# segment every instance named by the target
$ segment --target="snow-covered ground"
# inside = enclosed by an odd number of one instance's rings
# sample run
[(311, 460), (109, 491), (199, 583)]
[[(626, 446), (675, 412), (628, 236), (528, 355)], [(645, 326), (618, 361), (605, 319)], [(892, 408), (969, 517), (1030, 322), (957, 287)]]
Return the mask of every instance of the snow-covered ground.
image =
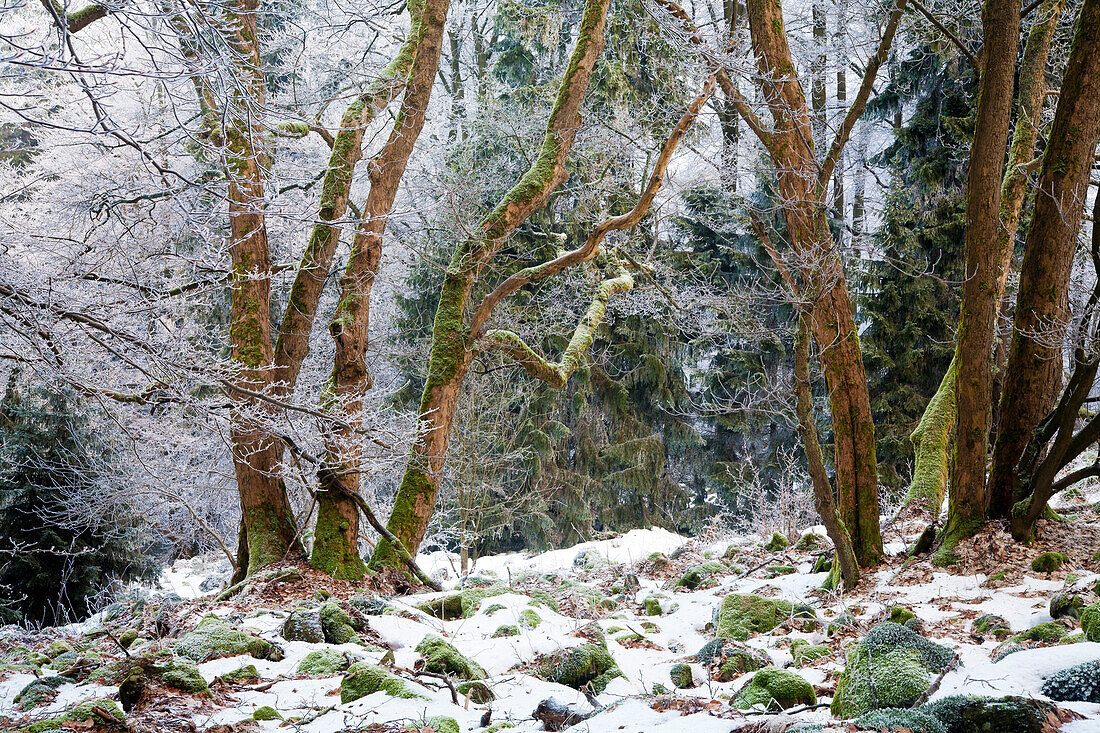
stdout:
[[(1067, 586), (1065, 573), (1048, 578), (1023, 570), (994, 588), (985, 573), (953, 574), (895, 557), (868, 579), (857, 594), (837, 595), (817, 591), (827, 574), (810, 572), (813, 553), (788, 549), (769, 554), (757, 538), (733, 538), (711, 543), (694, 542), (661, 529), (636, 530), (618, 538), (534, 555), (510, 554), (478, 558), (472, 575), (514, 585), (514, 591), (486, 598), (470, 617), (443, 621), (417, 610), (416, 605), (439, 594), (421, 594), (388, 600), (397, 612), (367, 617), (372, 638), (393, 653), (386, 666), (405, 678), (409, 689), (423, 697), (406, 700), (378, 692), (343, 705), (340, 701), (341, 674), (312, 678), (296, 674), (299, 663), (312, 651), (330, 647), (370, 663), (381, 664), (388, 650), (284, 640), (280, 634), (289, 604), (262, 595), (191, 605), (189, 628), (205, 613), (214, 613), (282, 647), (286, 657), (276, 662), (244, 656), (213, 659), (198, 666), (207, 683), (250, 663), (256, 665), (261, 682), (217, 687), (213, 697), (190, 704), (182, 711), (199, 732), (247, 720), (259, 730), (276, 730), (284, 720), (252, 721), (254, 711), (268, 705), (303, 733), (334, 733), (378, 724), (381, 730), (400, 730), (439, 715), (456, 719), (463, 731), (481, 730), (483, 717), (491, 707), (491, 724), (510, 723), (518, 731), (544, 730), (531, 713), (548, 696), (588, 713), (596, 701), (602, 712), (569, 730), (703, 733), (735, 730), (754, 719), (730, 708), (728, 701), (752, 677), (751, 673), (726, 682), (713, 681), (701, 665), (691, 662), (698, 687), (653, 696), (655, 684), (669, 689), (672, 666), (689, 660), (713, 635), (711, 624), (723, 597), (730, 592), (754, 593), (814, 606), (822, 625), (806, 632), (784, 628), (753, 636), (746, 644), (767, 653), (776, 667), (791, 666), (790, 641), (800, 638), (833, 648), (830, 656), (794, 670), (816, 687), (824, 703), (850, 648), (897, 603), (909, 607), (925, 624), (924, 635), (958, 651), (961, 664), (945, 676), (933, 699), (954, 694), (1039, 696), (1044, 679), (1059, 670), (1100, 657), (1100, 644), (1086, 642), (1019, 651), (994, 664), (989, 657), (996, 641), (969, 636), (970, 620), (982, 613), (997, 613), (1017, 632), (1050, 620), (1046, 605), (1052, 593)], [(536, 663), (547, 654), (587, 642), (581, 632), (594, 618), (606, 634), (608, 649), (623, 673), (593, 700), (575, 689), (538, 678)], [(486, 670), (495, 699), (492, 703), (451, 702), (451, 691), (431, 678), (416, 676), (418, 643), (428, 634), (439, 634)], [(206, 579), (225, 570), (215, 557), (181, 562), (164, 574), (163, 587), (185, 597), (198, 597)], [(693, 591), (672, 587), (683, 569), (709, 558), (721, 558), (731, 543), (740, 546), (736, 562), (746, 567), (717, 574), (717, 585)], [(51, 703), (34, 711), (38, 717), (61, 713), (80, 700), (117, 696), (117, 687), (68, 683)], [(0, 716), (21, 716), (12, 700), (35, 676), (10, 671), (0, 678)], [(457, 557), (436, 553), (418, 558), (427, 572), (446, 576), (445, 587), (457, 587)], [(1059, 703), (1087, 717), (1064, 727), (1073, 733), (1100, 731), (1100, 704)], [(857, 618), (857, 633), (828, 637), (825, 626), (844, 611)], [(76, 638), (104, 622), (102, 616), (81, 625), (53, 631), (53, 636)], [(563, 601), (558, 612), (530, 596), (534, 587), (556, 589), (552, 595)], [(798, 712), (798, 721), (832, 722), (827, 706)], [(1100, 575), (1076, 566), (1074, 588), (1091, 588)], [(621, 594), (614, 608), (602, 609), (576, 599), (613, 596)], [(652, 572), (651, 554), (677, 555), (666, 569)], [(645, 599), (659, 596), (664, 614), (645, 615)], [(768, 578), (767, 566), (791, 565), (797, 572)], [(523, 627), (524, 613), (533, 610), (541, 620), (535, 629)], [(518, 636), (493, 637), (505, 624), (518, 627)]]

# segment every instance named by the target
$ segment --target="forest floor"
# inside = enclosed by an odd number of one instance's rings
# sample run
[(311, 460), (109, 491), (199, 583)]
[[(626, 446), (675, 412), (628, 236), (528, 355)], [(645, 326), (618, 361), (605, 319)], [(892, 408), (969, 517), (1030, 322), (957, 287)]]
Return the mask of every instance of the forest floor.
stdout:
[[(576, 714), (575, 731), (676, 732), (770, 731), (859, 729), (832, 717), (828, 706), (847, 656), (868, 631), (905, 607), (919, 619), (909, 626), (958, 654), (957, 664), (943, 675), (930, 700), (957, 694), (1040, 698), (1044, 679), (1069, 666), (1100, 659), (1100, 645), (1074, 637), (1016, 643), (1020, 650), (993, 662), (1006, 637), (1052, 621), (1049, 604), (1055, 594), (1073, 591), (1085, 605), (1095, 602), (1100, 565), (1100, 513), (1079, 499), (1062, 522), (1044, 521), (1035, 545), (1019, 546), (996, 523), (962, 545), (955, 567), (933, 567), (929, 555), (908, 559), (905, 550), (922, 528), (918, 521), (895, 521), (886, 530), (888, 558), (851, 592), (838, 594), (820, 589), (828, 574), (811, 572), (819, 557), (828, 557), (824, 542), (808, 540), (769, 551), (760, 537), (712, 537), (689, 540), (663, 530), (637, 530), (617, 538), (534, 555), (510, 554), (479, 558), (458, 599), (454, 557), (439, 553), (421, 558), (426, 571), (444, 579), (445, 592), (388, 597), (379, 589), (333, 580), (313, 571), (288, 568), (222, 600), (193, 592), (212, 564), (193, 560), (178, 564), (165, 579), (185, 600), (163, 597), (112, 606), (83, 624), (34, 632), (7, 626), (0, 631), (0, 730), (29, 730), (238, 731), (438, 731), (474, 731), (497, 725), (518, 731), (551, 730)], [(775, 666), (795, 672), (812, 685), (817, 704), (801, 704), (781, 715), (731, 707), (731, 701), (755, 674), (718, 674), (695, 656), (715, 635), (713, 624), (724, 597), (733, 592), (810, 604), (818, 619), (779, 618), (776, 628), (751, 635), (744, 643)], [(209, 613), (221, 618), (230, 642), (262, 638), (266, 651), (203, 659), (219, 651), (201, 645), (197, 668), (209, 692), (186, 693), (151, 674), (129, 698), (124, 721), (112, 712), (124, 680), (143, 659), (164, 661), (203, 640), (190, 633)], [(621, 673), (596, 695), (553, 681), (547, 661), (590, 643), (603, 644)], [(284, 626), (295, 608), (307, 621), (325, 599), (359, 631), (350, 643), (335, 644), (326, 618), (323, 640), (287, 641)], [(492, 701), (480, 687), (462, 688), (463, 657), (445, 659), (442, 674), (415, 649), (429, 635), (439, 635), (483, 669)], [(1076, 732), (1100, 731), (1100, 704), (1061, 701), (1046, 729)], [(354, 685), (342, 668), (357, 660), (381, 667), (397, 684), (346, 702)], [(1068, 559), (1051, 573), (1032, 570), (1032, 561), (1043, 552), (1062, 552)], [(974, 620), (995, 613), (1011, 630), (977, 632)], [(689, 664), (691, 687), (678, 689), (670, 674), (678, 664)], [(534, 717), (537, 706), (548, 697), (568, 707)], [(817, 659), (805, 659), (799, 639), (824, 648)], [(37, 695), (20, 695), (30, 684), (59, 675)], [(692, 567), (702, 579), (693, 590), (678, 583)], [(1067, 633), (1076, 632), (1076, 619), (1059, 618)]]

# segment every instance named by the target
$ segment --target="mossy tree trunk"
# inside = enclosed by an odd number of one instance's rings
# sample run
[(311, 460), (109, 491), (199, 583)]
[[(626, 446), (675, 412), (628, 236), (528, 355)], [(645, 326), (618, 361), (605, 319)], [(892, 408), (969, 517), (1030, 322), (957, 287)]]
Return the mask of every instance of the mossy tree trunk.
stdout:
[(343, 486), (340, 492), (329, 491), (323, 481), (318, 486), (318, 516), (310, 564), (328, 574), (347, 579), (359, 579), (367, 569), (358, 552), (359, 506), (353, 497), (359, 493), (361, 452), (360, 443), (361, 416), (364, 393), (373, 385), (366, 363), (371, 293), (381, 258), (386, 224), (411, 153), (423, 128), (435, 76), (438, 70), (449, 0), (419, 0), (409, 4), (413, 24), (406, 45), (412, 52), (413, 59), (401, 106), (387, 142), (372, 161), (369, 169), (370, 187), (345, 271), (340, 279), (341, 292), (335, 316), (328, 327), (335, 345), (334, 366), (325, 394), (330, 408), (340, 416), (340, 422), (326, 437), (325, 469)]
[[(1061, 349), (1069, 314), (1068, 299), (1069, 281), (1100, 129), (1100, 0), (1086, 0), (1081, 8), (1052, 128), (1043, 157), (1033, 217), (1026, 241), (1002, 406), (1002, 431), (997, 444), (1004, 444), (1003, 463), (1010, 463), (1012, 445), (1023, 447), (1043, 416), (1053, 407), (1054, 399), (1061, 389), (1062, 373)], [(1029, 540), (1050, 496), (1035, 492), (1024, 507), (1011, 510), (1013, 535)], [(1012, 496), (1002, 501), (1020, 500), (1024, 497)]]
[(1001, 184), (1009, 132), (1020, 25), (1020, 6), (1012, 0), (986, 0), (983, 10), (983, 34), (982, 73), (976, 122), (968, 175), (966, 206), (965, 269), (956, 353), (956, 454), (952, 472), (949, 502), (949, 517), (937, 558), (942, 562), (950, 562), (952, 550), (959, 540), (974, 533), (984, 522), (987, 505), (986, 480), (988, 437), (991, 417), (992, 347), (997, 307), (996, 286), (1000, 273), (1000, 222)]
[[(436, 502), (459, 391), (473, 357), (470, 326), (466, 320), (466, 310), (481, 267), (492, 258), (506, 237), (545, 203), (550, 193), (569, 177), (565, 165), (580, 123), (579, 112), (597, 59), (604, 46), (604, 29), (610, 0), (587, 0), (579, 28), (577, 40), (556, 99), (540, 149), (533, 165), (478, 226), (474, 236), (456, 247), (444, 277), (433, 327), (427, 377), (418, 415), (418, 433), (386, 527), (414, 555), (424, 536)], [(397, 565), (399, 561), (388, 541), (381, 540), (371, 558), (371, 566)]]
[[(1063, 5), (1061, 0), (1048, 0), (1039, 7), (1036, 22), (1031, 26), (1018, 76), (1017, 117), (1007, 164), (1001, 186), (1000, 217), (1001, 227), (998, 233), (999, 267), (995, 290), (995, 298), (1002, 313), (1006, 305), (1004, 298), (1022, 207), (1028, 191), (1026, 169), (1034, 153), (1046, 90), (1045, 75), (1052, 40)], [(950, 473), (951, 446), (954, 435), (956, 412), (955, 390), (956, 362), (954, 356), (944, 377), (911, 436), (915, 451), (913, 477), (906, 501), (919, 503), (935, 518), (946, 496)], [(995, 457), (994, 472), (990, 477), (991, 497), (998, 495)], [(1002, 516), (1003, 508), (991, 509), (993, 516)]]

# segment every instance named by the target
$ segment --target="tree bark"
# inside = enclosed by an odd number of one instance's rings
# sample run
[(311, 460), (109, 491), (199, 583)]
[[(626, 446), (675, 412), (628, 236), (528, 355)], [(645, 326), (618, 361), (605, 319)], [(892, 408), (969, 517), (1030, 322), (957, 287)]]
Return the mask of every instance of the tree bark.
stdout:
[(991, 356), (997, 306), (996, 291), (1000, 262), (1000, 195), (1005, 152), (1008, 143), (1014, 79), (1021, 20), (1019, 4), (1013, 0), (986, 0), (983, 10), (983, 69), (969, 171), (966, 204), (965, 271), (956, 354), (956, 459), (953, 467), (948, 522), (937, 557), (938, 562), (953, 562), (953, 547), (962, 539), (974, 533), (984, 522), (988, 501), (986, 489), (987, 449), (991, 412), (992, 364)]
[[(1006, 374), (1002, 413), (1002, 428), (998, 443), (1004, 446), (1003, 463), (1010, 462), (1012, 445), (1023, 447), (1034, 428), (1051, 408), (1061, 388), (1062, 374), (1061, 348), (1069, 315), (1068, 294), (1070, 276), (1097, 142), (1100, 137), (1100, 0), (1086, 0), (1081, 8), (1051, 132), (1043, 157), (1033, 218), (1025, 244), (1011, 349)], [(1019, 537), (1029, 536), (1046, 505), (1045, 499), (1031, 502), (1022, 516), (1012, 509), (1013, 534)]]
[(366, 363), (371, 293), (381, 258), (385, 227), (409, 159), (422, 130), (440, 58), (449, 0), (420, 0), (409, 5), (413, 17), (409, 40), (414, 56), (400, 110), (388, 140), (369, 167), (370, 188), (341, 284), (341, 296), (329, 330), (335, 344), (334, 367), (325, 393), (332, 409), (340, 414), (344, 427), (335, 428), (326, 438), (326, 465), (343, 490), (331, 491), (322, 483), (318, 495), (318, 517), (310, 564), (334, 576), (349, 579), (360, 579), (367, 568), (358, 554), (359, 508), (356, 498), (359, 492), (361, 451), (359, 434), (363, 397), (373, 384)]
[[(418, 434), (386, 528), (415, 555), (429, 523), (436, 502), (459, 390), (473, 356), (470, 328), (466, 321), (465, 311), (482, 265), (492, 257), (506, 237), (547, 201), (549, 194), (568, 178), (565, 163), (579, 125), (579, 112), (594, 66), (604, 46), (604, 31), (609, 0), (587, 0), (573, 51), (536, 160), (522, 178), (479, 225), (475, 237), (457, 246), (444, 278), (433, 329), (427, 377), (418, 415)], [(369, 563), (373, 567), (400, 562), (388, 541), (380, 540)]]

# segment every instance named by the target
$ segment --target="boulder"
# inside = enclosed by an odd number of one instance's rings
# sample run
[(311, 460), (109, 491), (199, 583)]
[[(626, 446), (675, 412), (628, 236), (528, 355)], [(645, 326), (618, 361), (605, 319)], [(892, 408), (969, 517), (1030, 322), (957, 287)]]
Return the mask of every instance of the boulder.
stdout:
[(297, 673), (317, 677), (332, 675), (342, 672), (348, 669), (350, 665), (348, 658), (343, 654), (333, 649), (322, 649), (311, 652), (304, 657), (297, 668)]
[(602, 692), (609, 682), (622, 674), (615, 661), (605, 646), (595, 643), (588, 643), (570, 649), (566, 649), (549, 656), (543, 662), (540, 668), (540, 676), (549, 681), (559, 683), (579, 690), (588, 686), (596, 695)]
[(772, 664), (771, 659), (765, 651), (753, 649), (730, 639), (719, 638), (705, 644), (693, 659), (705, 667), (713, 679), (722, 682), (730, 681), (743, 674), (765, 668)]
[(1012, 696), (1000, 698), (971, 697), (958, 695), (946, 697), (921, 707), (922, 710), (931, 714), (943, 723), (948, 733), (1044, 733), (1062, 728), (1060, 723), (1072, 719), (1073, 713), (1063, 719), (1064, 713), (1048, 702), (1028, 698)]
[(674, 686), (679, 689), (690, 689), (695, 687), (695, 684), (691, 667), (687, 664), (680, 663), (673, 666), (670, 671), (670, 678)]
[(325, 637), (321, 623), (320, 609), (295, 610), (290, 613), (283, 624), (281, 634), (287, 641), (297, 641), (315, 644), (325, 642)]
[(677, 581), (677, 586), (686, 588), (690, 590), (696, 589), (703, 585), (712, 581), (712, 576), (726, 571), (727, 567), (721, 563), (714, 561), (710, 561), (695, 565), (685, 571)]
[(740, 709), (747, 709), (761, 706), (770, 711), (778, 712), (802, 705), (816, 705), (816, 698), (813, 686), (796, 673), (771, 667), (756, 672), (749, 684), (739, 692), (731, 702), (731, 706)]
[(719, 638), (728, 638), (743, 641), (756, 633), (767, 633), (787, 619), (793, 618), (814, 619), (816, 615), (812, 608), (804, 604), (795, 605), (785, 601), (767, 598), (753, 594), (745, 594), (731, 593), (725, 597), (717, 613), (715, 621), (715, 635)]
[(275, 661), (283, 659), (282, 651), (275, 645), (250, 633), (235, 629), (216, 616), (208, 615), (202, 619), (194, 630), (184, 635), (176, 644), (176, 653), (195, 662), (203, 662), (215, 658), (248, 654), (258, 659), (269, 659)]
[(470, 660), (462, 654), (452, 645), (436, 635), (427, 635), (417, 646), (415, 650), (419, 653), (424, 661), (424, 669), (429, 672), (442, 673), (468, 680), (484, 679), (487, 675), (477, 663)]
[(401, 679), (372, 664), (359, 662), (352, 665), (342, 679), (340, 689), (341, 703), (345, 704), (377, 692), (384, 692), (390, 696), (407, 699), (421, 697), (407, 688), (406, 683)]
[(1056, 571), (1061, 568), (1063, 564), (1067, 563), (1069, 559), (1066, 554), (1058, 552), (1044, 552), (1034, 558), (1031, 564), (1031, 569), (1037, 572), (1050, 573)]
[(320, 606), (319, 613), (319, 618), (325, 641), (332, 644), (362, 643), (357, 632), (364, 628), (363, 624), (352, 618), (336, 601), (327, 601)]

